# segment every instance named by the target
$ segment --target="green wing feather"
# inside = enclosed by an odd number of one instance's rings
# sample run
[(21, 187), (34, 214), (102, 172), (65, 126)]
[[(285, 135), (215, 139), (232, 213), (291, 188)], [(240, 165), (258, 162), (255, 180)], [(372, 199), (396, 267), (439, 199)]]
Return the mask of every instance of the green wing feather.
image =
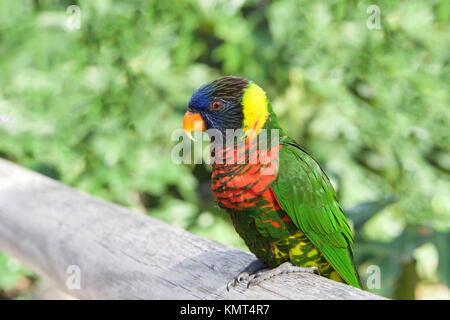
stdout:
[(319, 250), (325, 258), (348, 284), (360, 288), (359, 277), (353, 259), (353, 254), (351, 246), (353, 242), (353, 235), (343, 212), (336, 198), (335, 191), (328, 178), (314, 159), (305, 151), (291, 141), (283, 142), (280, 152), (280, 163), (278, 177), (273, 183), (272, 188), (280, 204), (298, 228), (302, 230), (308, 238)]

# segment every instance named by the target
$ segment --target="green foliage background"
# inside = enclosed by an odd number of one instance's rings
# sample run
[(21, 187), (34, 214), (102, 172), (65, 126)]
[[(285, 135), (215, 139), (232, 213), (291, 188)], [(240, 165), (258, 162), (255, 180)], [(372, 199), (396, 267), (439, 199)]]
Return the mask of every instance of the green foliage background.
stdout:
[[(448, 256), (450, 210), (449, 59), (449, 1), (361, 1), (235, 0), (159, 1), (155, 0), (111, 1), (0, 1), (0, 115), (11, 117), (12, 121), (0, 124), (0, 156), (103, 198), (143, 212), (174, 225), (237, 247), (245, 248), (222, 211), (215, 207), (209, 187), (209, 168), (205, 165), (175, 165), (171, 159), (171, 151), (176, 142), (171, 140), (172, 131), (181, 127), (188, 100), (196, 87), (219, 76), (233, 74), (251, 79), (265, 88), (284, 128), (322, 164), (336, 186), (340, 200), (353, 223), (357, 237), (355, 251), (362, 276), (366, 280), (368, 265), (379, 265), (381, 272), (381, 288), (372, 291), (390, 298), (448, 298), (449, 269)], [(0, 295), (14, 287), (14, 280), (29, 274), (4, 255), (0, 255)], [(81, 30), (65, 30), (67, 16), (66, 9), (71, 3), (81, 7)], [(366, 25), (368, 5), (377, 4), (381, 11), (381, 30), (369, 30)]]

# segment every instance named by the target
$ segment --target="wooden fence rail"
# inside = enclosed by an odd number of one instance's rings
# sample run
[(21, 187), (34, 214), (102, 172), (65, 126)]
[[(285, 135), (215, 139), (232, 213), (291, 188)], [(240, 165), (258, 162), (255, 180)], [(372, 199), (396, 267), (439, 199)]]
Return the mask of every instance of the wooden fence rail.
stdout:
[(0, 250), (19, 259), (22, 263), (66, 293), (81, 299), (383, 299), (370, 293), (311, 274), (293, 274), (279, 276), (249, 289), (243, 284), (227, 293), (226, 284), (240, 270), (256, 257), (250, 254), (171, 226), (162, 222), (75, 190), (53, 180), (0, 158)]

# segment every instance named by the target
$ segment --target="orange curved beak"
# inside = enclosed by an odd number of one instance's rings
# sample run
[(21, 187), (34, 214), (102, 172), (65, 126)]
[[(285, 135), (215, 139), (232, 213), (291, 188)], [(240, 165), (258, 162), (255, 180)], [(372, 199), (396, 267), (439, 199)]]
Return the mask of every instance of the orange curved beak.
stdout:
[(206, 131), (206, 125), (203, 119), (200, 114), (187, 111), (185, 114), (183, 122), (183, 126), (187, 136), (192, 140), (195, 141), (195, 140), (192, 136), (192, 132)]

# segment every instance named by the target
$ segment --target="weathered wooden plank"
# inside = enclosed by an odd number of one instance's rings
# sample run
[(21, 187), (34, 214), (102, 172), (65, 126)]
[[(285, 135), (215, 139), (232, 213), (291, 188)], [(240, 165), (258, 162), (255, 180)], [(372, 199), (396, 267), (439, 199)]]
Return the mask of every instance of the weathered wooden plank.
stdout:
[[(255, 257), (250, 254), (168, 225), (162, 222), (114, 204), (109, 203), (63, 185), (53, 180), (4, 160), (0, 158), (0, 250), (18, 258), (27, 266), (70, 295), (84, 299), (382, 299), (373, 294), (311, 274), (299, 274), (283, 275), (246, 290), (243, 284), (227, 293), (225, 284)], [(81, 289), (75, 289), (66, 285), (71, 278), (70, 266), (80, 267), (81, 275)]]

